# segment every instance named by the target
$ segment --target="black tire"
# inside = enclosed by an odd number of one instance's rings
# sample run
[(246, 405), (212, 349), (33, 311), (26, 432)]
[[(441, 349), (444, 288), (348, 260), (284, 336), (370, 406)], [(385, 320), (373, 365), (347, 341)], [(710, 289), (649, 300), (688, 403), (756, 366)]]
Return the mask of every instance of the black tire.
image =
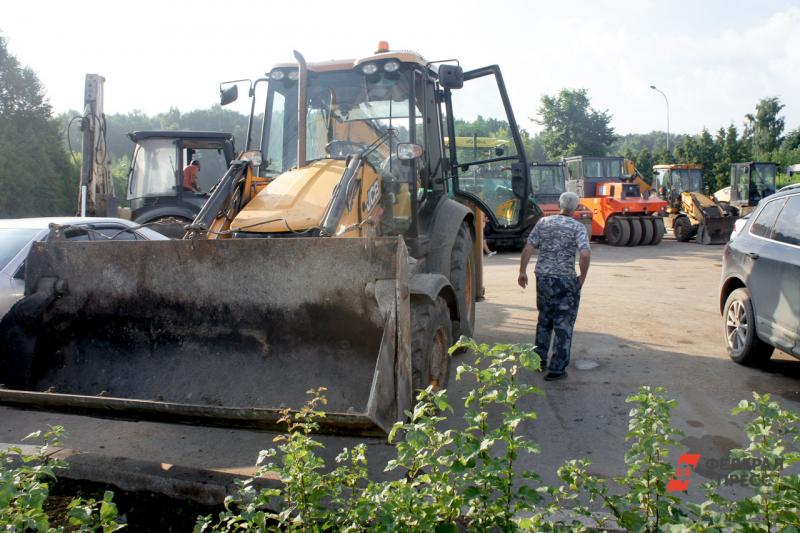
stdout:
[(723, 331), (728, 353), (733, 361), (746, 366), (759, 366), (765, 364), (770, 358), (775, 348), (760, 340), (757, 336), (755, 315), (749, 291), (745, 287), (734, 290), (728, 297), (723, 310)]
[(640, 240), (639, 245), (649, 245), (653, 238), (655, 230), (653, 220), (651, 217), (645, 216), (640, 218), (640, 222), (642, 226), (642, 235)]
[(630, 226), (625, 219), (618, 216), (613, 216), (608, 219), (605, 230), (605, 237), (608, 244), (615, 246), (622, 246), (626, 245), (630, 237)]
[(158, 218), (147, 223), (149, 228), (171, 239), (182, 239), (187, 230), (183, 228), (187, 225), (192, 223), (192, 221), (181, 217), (169, 216)]
[(642, 237), (643, 230), (641, 221), (639, 217), (627, 217), (627, 221), (629, 222), (631, 230), (629, 239), (626, 246), (635, 246), (639, 245)]
[(435, 389), (447, 387), (449, 376), (449, 357), (448, 350), (453, 343), (452, 334), (452, 325), (449, 309), (445, 300), (439, 296), (435, 303), (425, 297), (416, 297), (412, 300), (411, 313), (412, 357), (412, 385), (415, 399), (419, 391), (433, 385)]
[(663, 218), (659, 217), (652, 219), (654, 228), (654, 232), (652, 240), (650, 241), (650, 245), (658, 245), (662, 240), (665, 234), (665, 228)]
[(690, 220), (685, 216), (678, 216), (675, 220), (673, 226), (673, 232), (676, 240), (680, 242), (688, 242), (692, 236), (692, 226)]
[(451, 259), (449, 280), (456, 293), (460, 317), (458, 322), (454, 324), (455, 337), (466, 336), (471, 336), (474, 329), (476, 292), (476, 273), (473, 254), (473, 240), (469, 226), (464, 222), (460, 227), (451, 252)]

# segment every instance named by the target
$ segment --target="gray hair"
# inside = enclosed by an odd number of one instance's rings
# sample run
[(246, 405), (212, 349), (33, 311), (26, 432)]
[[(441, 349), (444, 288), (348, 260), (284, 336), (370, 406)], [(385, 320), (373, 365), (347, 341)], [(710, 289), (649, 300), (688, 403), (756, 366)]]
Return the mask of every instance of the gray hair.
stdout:
[(560, 209), (565, 211), (572, 212), (576, 210), (578, 206), (579, 202), (579, 198), (577, 194), (573, 192), (565, 192), (560, 195), (559, 199), (559, 203)]

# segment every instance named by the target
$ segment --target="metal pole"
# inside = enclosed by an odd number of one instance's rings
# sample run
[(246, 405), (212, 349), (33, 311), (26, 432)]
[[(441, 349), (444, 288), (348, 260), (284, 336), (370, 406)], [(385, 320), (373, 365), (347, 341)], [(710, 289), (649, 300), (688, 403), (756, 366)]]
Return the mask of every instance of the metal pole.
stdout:
[(669, 103), (666, 94), (655, 86), (651, 84), (650, 88), (660, 93), (664, 97), (666, 104), (667, 128), (667, 138), (666, 142), (667, 146), (667, 153), (670, 154), (670, 149), (669, 145), (670, 141), (669, 126)]

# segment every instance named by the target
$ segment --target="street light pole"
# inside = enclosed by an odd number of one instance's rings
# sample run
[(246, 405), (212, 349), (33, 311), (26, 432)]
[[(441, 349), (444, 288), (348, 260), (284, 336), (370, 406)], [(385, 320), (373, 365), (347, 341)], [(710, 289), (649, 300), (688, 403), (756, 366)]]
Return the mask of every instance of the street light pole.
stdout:
[(669, 156), (670, 151), (669, 144), (670, 143), (669, 136), (670, 138), (669, 129), (669, 103), (666, 94), (662, 91), (658, 89), (655, 85), (651, 85), (650, 88), (660, 93), (664, 98), (666, 103), (667, 121), (667, 152)]

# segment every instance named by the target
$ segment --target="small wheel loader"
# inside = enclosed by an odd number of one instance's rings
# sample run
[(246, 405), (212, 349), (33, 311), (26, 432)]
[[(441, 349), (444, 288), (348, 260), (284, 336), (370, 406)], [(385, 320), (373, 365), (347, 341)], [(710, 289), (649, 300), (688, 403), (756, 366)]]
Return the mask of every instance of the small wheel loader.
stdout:
[(654, 178), (659, 195), (669, 203), (665, 220), (667, 228), (672, 230), (676, 241), (687, 242), (693, 238), (700, 244), (723, 244), (728, 241), (737, 217), (728, 205), (717, 202), (712, 198), (703, 194), (704, 184), (701, 164), (675, 164), (657, 165), (653, 167)]
[[(320, 430), (340, 434), (383, 435), (411, 407), (418, 388), (447, 386), (450, 346), (456, 336), (473, 334), (476, 301), (482, 297), (482, 239), (478, 211), (510, 232), (525, 221), (530, 172), (500, 70), (496, 65), (465, 72), (456, 63), (431, 63), (417, 53), (381, 48), (361, 59), (309, 63), (297, 52), (295, 63), (281, 64), (248, 85), (252, 122), (243, 149), (211, 191), (210, 197), (180, 240), (153, 242), (65, 242), (54, 227), (50, 241), (32, 250), (26, 267), (26, 296), (0, 325), (0, 402), (25, 407), (192, 424), (277, 429), (282, 408), (300, 409), (310, 388), (327, 387), (328, 406)], [(455, 138), (455, 120), (469, 120), (476, 112), (508, 122), (510, 139), (505, 153), (459, 159), (454, 142), (445, 149), (445, 137)], [(477, 193), (486, 171), (501, 163), (511, 169), (503, 179), (518, 201), (518, 211), (502, 223)], [(223, 106), (237, 98), (241, 81), (220, 85)], [(261, 126), (255, 124), (257, 87), (267, 89)]]

